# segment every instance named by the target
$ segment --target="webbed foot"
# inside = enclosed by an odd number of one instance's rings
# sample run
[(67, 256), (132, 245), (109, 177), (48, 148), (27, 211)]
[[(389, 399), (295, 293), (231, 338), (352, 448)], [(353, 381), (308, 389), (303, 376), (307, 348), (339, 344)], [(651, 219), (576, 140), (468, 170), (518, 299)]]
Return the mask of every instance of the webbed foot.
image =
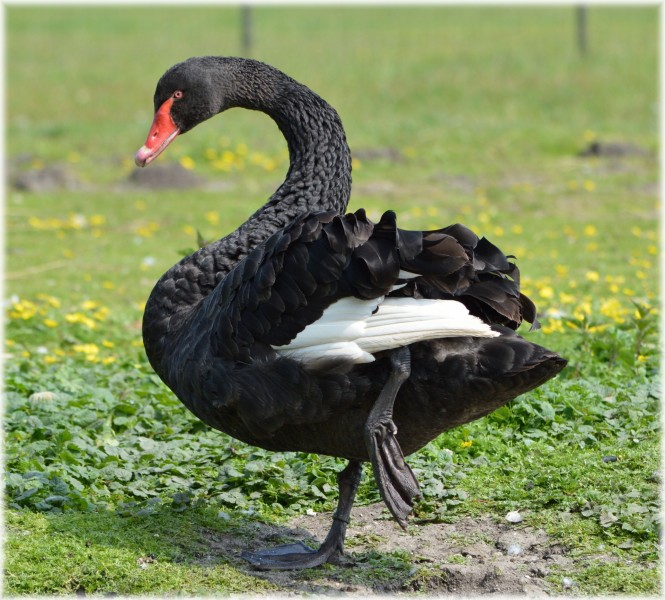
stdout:
[(243, 552), (240, 556), (258, 570), (284, 570), (312, 568), (329, 561), (335, 553), (335, 547), (324, 549), (324, 545), (317, 551), (300, 542), (282, 545), (273, 548), (254, 552)]
[(412, 511), (415, 499), (420, 495), (418, 483), (413, 472), (404, 459), (403, 453), (396, 438), (397, 428), (392, 419), (394, 401), (401, 386), (410, 376), (410, 350), (405, 347), (394, 351), (391, 357), (392, 371), (369, 415), (365, 425), (365, 440), (378, 488), (383, 499), (388, 508), (401, 527), (406, 528), (407, 518)]
[(336, 563), (343, 554), (344, 540), (352, 506), (362, 473), (362, 464), (357, 461), (350, 461), (346, 468), (338, 474), (339, 494), (338, 506), (333, 518), (333, 524), (326, 538), (318, 550), (313, 550), (301, 542), (278, 546), (274, 548), (255, 552), (243, 552), (240, 556), (258, 570), (290, 570), (312, 568), (327, 562)]

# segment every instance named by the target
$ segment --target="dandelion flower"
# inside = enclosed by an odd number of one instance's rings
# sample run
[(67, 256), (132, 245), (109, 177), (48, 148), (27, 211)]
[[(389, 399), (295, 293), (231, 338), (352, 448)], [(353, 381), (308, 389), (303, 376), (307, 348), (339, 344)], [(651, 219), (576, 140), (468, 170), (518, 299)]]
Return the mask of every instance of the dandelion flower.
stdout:
[(53, 319), (48, 318), (43, 320), (44, 325), (45, 325), (50, 328), (55, 328), (58, 326), (58, 322)]
[(104, 340), (101, 342), (102, 346), (103, 346), (107, 348), (112, 348), (116, 345), (112, 342), (107, 340)]
[(85, 310), (92, 310), (96, 309), (99, 305), (97, 301), (91, 300), (87, 300), (83, 302), (82, 302), (80, 306)]
[(583, 186), (586, 191), (591, 192), (595, 190), (596, 189), (596, 185), (594, 181), (590, 180), (585, 180)]
[(592, 142), (596, 140), (597, 138), (597, 134), (593, 130), (587, 129), (586, 131), (585, 129), (583, 136), (585, 141), (588, 142)]
[(588, 281), (593, 282), (598, 282), (600, 278), (599, 272), (595, 271), (587, 271), (585, 275), (585, 279)]
[(195, 163), (193, 159), (189, 156), (185, 155), (186, 156), (181, 157), (179, 161), (182, 167), (188, 170), (193, 170), (195, 167)]
[(204, 214), (204, 218), (212, 225), (217, 225), (219, 222), (219, 215), (216, 211), (212, 210), (214, 211), (209, 211)]
[(76, 312), (72, 313), (65, 314), (64, 319), (69, 323), (76, 324), (80, 324), (90, 329), (96, 329), (96, 324), (94, 320), (80, 312)]
[(539, 296), (545, 299), (549, 299), (553, 298), (554, 294), (554, 289), (550, 286), (543, 286), (539, 291)]
[(597, 235), (597, 229), (595, 225), (591, 224), (584, 226), (584, 235), (589, 236), (587, 237), (592, 237)]
[(465, 441), (461, 441), (460, 446), (463, 448), (468, 448), (472, 446), (473, 442), (470, 440), (463, 440)]

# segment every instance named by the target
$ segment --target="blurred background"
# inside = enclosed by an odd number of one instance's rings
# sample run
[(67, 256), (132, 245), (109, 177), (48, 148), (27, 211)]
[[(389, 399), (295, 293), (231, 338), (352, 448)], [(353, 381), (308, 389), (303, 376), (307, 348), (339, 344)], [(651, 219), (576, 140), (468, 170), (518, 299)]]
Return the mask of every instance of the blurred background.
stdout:
[[(180, 165), (169, 177), (134, 173), (133, 154), (144, 141), (152, 119), (152, 97), (158, 77), (171, 65), (192, 55), (248, 55), (276, 66), (325, 97), (341, 114), (354, 157), (353, 207), (364, 204), (375, 211), (403, 208), (414, 226), (439, 226), (460, 219), (474, 227), (496, 225), (509, 235), (513, 224), (528, 228), (534, 215), (563, 218), (557, 228), (580, 221), (597, 227), (608, 196), (629, 185), (631, 201), (622, 203), (626, 212), (648, 210), (655, 220), (657, 132), (657, 8), (577, 7), (237, 7), (232, 6), (62, 7), (7, 7), (7, 148), (12, 189), (37, 193), (22, 204), (10, 194), (7, 211), (9, 232), (8, 271), (23, 285), (15, 271), (24, 261), (33, 265), (46, 258), (37, 244), (32, 248), (26, 217), (54, 216), (53, 209), (84, 215), (109, 213), (106, 226), (134, 223), (144, 233), (166, 228), (169, 242), (182, 247), (192, 244), (194, 228), (210, 239), (234, 227), (249, 209), (258, 206), (283, 179), (289, 160), (278, 130), (265, 115), (236, 110), (203, 125), (179, 139), (157, 163)], [(82, 255), (76, 239), (67, 247), (77, 271), (97, 271), (101, 251), (115, 252), (102, 237)], [(157, 186), (160, 200), (149, 220), (132, 208), (136, 201), (151, 204)], [(161, 251), (147, 270), (155, 276), (176, 256)], [(478, 199), (488, 199), (489, 211), (478, 211)], [(121, 275), (132, 281), (134, 268), (126, 268)], [(243, 211), (233, 212), (239, 200)], [(533, 252), (519, 258), (531, 261)]]

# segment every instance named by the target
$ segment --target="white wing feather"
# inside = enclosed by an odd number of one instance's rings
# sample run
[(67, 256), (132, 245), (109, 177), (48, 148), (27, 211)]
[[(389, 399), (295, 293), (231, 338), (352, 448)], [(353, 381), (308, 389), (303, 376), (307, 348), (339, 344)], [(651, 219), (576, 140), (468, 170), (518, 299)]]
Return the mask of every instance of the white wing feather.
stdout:
[(363, 300), (352, 298), (344, 298), (330, 306), (316, 322), (309, 325), (287, 345), (274, 347), (278, 353), (310, 363), (338, 359), (350, 360), (357, 363), (372, 362), (374, 353), (411, 344), (423, 340), (447, 337), (495, 337), (499, 335), (478, 318), (471, 315), (462, 303), (451, 300), (443, 300), (404, 298), (382, 298)]

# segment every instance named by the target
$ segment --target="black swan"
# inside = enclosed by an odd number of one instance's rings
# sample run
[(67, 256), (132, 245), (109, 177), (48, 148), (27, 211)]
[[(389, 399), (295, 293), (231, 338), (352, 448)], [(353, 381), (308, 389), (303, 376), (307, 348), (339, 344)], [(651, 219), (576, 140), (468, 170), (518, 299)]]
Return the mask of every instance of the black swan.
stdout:
[(460, 224), (428, 232), (400, 230), (394, 212), (388, 211), (374, 224), (362, 210), (345, 215), (351, 187), (351, 161), (343, 127), (335, 110), (309, 89), (271, 66), (253, 60), (222, 57), (195, 57), (173, 66), (159, 79), (154, 96), (155, 117), (145, 144), (136, 154), (136, 164), (146, 166), (179, 135), (215, 115), (235, 106), (264, 112), (274, 119), (289, 144), (290, 166), (285, 181), (260, 209), (234, 232), (181, 260), (160, 278), (148, 299), (143, 320), (144, 346), (152, 367), (183, 403), (206, 424), (247, 443), (271, 450), (319, 453), (348, 459), (348, 465), (339, 475), (339, 500), (330, 532), (317, 552), (300, 543), (242, 555), (257, 569), (287, 569), (313, 567), (340, 557), (363, 461), (370, 461), (381, 496), (398, 523), (404, 527), (420, 488), (405, 459), (442, 432), (481, 417), (550, 379), (567, 364), (561, 357), (516, 335), (513, 330), (524, 320), (536, 324), (535, 305), (519, 291), (519, 269), (497, 248)]

